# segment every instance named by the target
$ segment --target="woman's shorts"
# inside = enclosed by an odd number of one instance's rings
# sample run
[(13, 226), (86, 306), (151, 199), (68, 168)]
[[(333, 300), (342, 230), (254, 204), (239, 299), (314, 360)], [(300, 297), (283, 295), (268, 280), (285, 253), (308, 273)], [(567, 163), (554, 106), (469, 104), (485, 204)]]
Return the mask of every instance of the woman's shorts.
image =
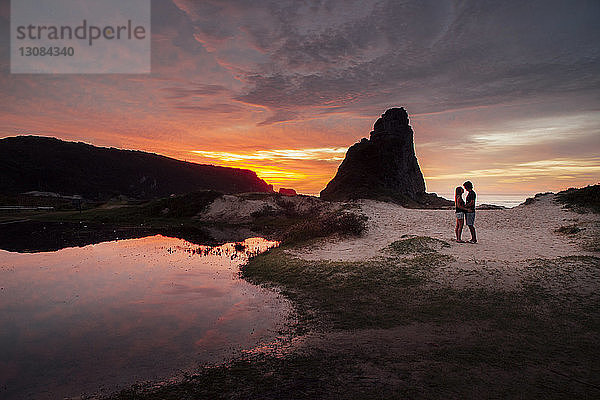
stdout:
[(457, 220), (461, 220), (465, 218), (464, 217), (465, 213), (463, 212), (456, 212), (456, 218)]

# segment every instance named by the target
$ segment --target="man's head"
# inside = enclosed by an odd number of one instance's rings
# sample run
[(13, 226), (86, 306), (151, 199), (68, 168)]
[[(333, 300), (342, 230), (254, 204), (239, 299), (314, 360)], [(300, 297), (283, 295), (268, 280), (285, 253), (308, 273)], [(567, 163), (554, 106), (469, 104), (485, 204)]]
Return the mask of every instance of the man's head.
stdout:
[(469, 181), (467, 181), (463, 183), (464, 188), (468, 191), (471, 191), (473, 188), (473, 184)]

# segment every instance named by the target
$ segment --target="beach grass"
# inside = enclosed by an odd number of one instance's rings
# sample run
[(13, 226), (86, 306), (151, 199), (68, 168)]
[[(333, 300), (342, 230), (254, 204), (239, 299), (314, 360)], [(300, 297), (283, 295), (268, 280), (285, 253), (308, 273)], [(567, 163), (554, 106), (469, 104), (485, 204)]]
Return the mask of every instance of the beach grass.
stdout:
[(589, 211), (596, 213), (600, 213), (600, 184), (590, 185), (586, 187), (577, 189), (573, 188), (557, 193), (557, 200), (561, 203), (577, 212), (583, 213)]

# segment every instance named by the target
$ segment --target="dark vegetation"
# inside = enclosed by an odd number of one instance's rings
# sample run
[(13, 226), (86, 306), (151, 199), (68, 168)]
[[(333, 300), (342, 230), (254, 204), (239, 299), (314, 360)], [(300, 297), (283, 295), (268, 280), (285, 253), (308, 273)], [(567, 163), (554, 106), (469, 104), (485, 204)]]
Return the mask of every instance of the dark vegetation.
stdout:
[(123, 204), (121, 205), (96, 208), (87, 210), (81, 213), (75, 212), (65, 213), (61, 216), (65, 219), (83, 220), (105, 223), (125, 223), (148, 224), (159, 223), (165, 221), (189, 221), (190, 218), (201, 212), (217, 198), (223, 194), (215, 191), (199, 191), (180, 195), (174, 195), (167, 197), (140, 203), (136, 202)]
[[(274, 194), (275, 202), (282, 210), (271, 209), (267, 207), (260, 211), (252, 214), (253, 219), (247, 227), (270, 238), (278, 240), (287, 245), (301, 244), (316, 239), (334, 235), (349, 236), (360, 236), (366, 228), (367, 218), (361, 214), (343, 209), (330, 208), (320, 200), (314, 199), (317, 203), (312, 207), (301, 209), (294, 202), (278, 194)], [(247, 198), (246, 193), (240, 196)], [(262, 198), (266, 195), (259, 194)], [(298, 196), (297, 199), (305, 196)], [(255, 198), (257, 195), (252, 194)]]
[(555, 232), (560, 233), (569, 234), (569, 235), (578, 233), (583, 230), (576, 225), (574, 224), (575, 225), (570, 225), (562, 226), (556, 229)]
[(389, 247), (393, 252), (397, 254), (426, 253), (433, 253), (441, 249), (450, 247), (449, 243), (438, 239), (421, 236), (415, 236), (417, 237), (408, 238), (391, 243)]
[(349, 212), (337, 211), (318, 214), (311, 218), (304, 217), (298, 222), (291, 225), (286, 228), (281, 236), (282, 241), (287, 244), (293, 244), (305, 242), (312, 239), (330, 236), (334, 234), (357, 236), (361, 235), (366, 228), (367, 217)]
[(48, 137), (20, 136), (0, 139), (0, 193), (11, 195), (32, 191), (53, 192), (65, 195), (79, 195), (88, 200), (106, 200), (121, 195), (142, 199), (150, 199), (202, 190), (214, 190), (226, 193), (257, 192), (268, 192), (272, 189), (252, 171), (186, 162), (146, 152), (98, 147), (83, 143), (67, 142)]
[(534, 195), (534, 197), (527, 198), (523, 204), (525, 205), (529, 205), (532, 204), (538, 200), (542, 197), (547, 195), (551, 195), (554, 193), (550, 192), (545, 192), (543, 193), (538, 193)]
[[(309, 196), (299, 195), (294, 197), (295, 201), (288, 197), (279, 194), (257, 193), (249, 193), (237, 195), (245, 200), (266, 200), (272, 197), (279, 209), (275, 209), (271, 207), (266, 207), (251, 214), (252, 220), (247, 227), (271, 238), (279, 240), (286, 244), (294, 244), (303, 243), (310, 240), (329, 236), (337, 234), (341, 235), (360, 236), (366, 228), (367, 218), (358, 212), (352, 212), (348, 207), (342, 208), (332, 207), (327, 203)], [(303, 205), (303, 201), (309, 203)]]
[(596, 213), (600, 213), (600, 184), (590, 185), (586, 187), (578, 189), (574, 188), (559, 192), (556, 196), (558, 201), (566, 205), (567, 207), (572, 208), (576, 211), (580, 212), (584, 212), (589, 210)]
[[(68, 211), (77, 209), (77, 205), (74, 199), (62, 196), (38, 196), (22, 194), (6, 195), (8, 194), (0, 194), (0, 207), (22, 207), (26, 211), (40, 207), (54, 211)], [(83, 208), (93, 208), (101, 205), (102, 202), (88, 200), (80, 203)], [(0, 218), (2, 218), (1, 213)]]

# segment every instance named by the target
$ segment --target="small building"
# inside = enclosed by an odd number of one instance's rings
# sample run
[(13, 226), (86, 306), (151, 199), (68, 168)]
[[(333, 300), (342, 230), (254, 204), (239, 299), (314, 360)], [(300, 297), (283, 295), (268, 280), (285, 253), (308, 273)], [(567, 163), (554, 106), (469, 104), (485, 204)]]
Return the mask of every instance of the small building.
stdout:
[(297, 194), (297, 192), (293, 189), (284, 188), (280, 188), (279, 190), (279, 194), (285, 196), (296, 196)]

